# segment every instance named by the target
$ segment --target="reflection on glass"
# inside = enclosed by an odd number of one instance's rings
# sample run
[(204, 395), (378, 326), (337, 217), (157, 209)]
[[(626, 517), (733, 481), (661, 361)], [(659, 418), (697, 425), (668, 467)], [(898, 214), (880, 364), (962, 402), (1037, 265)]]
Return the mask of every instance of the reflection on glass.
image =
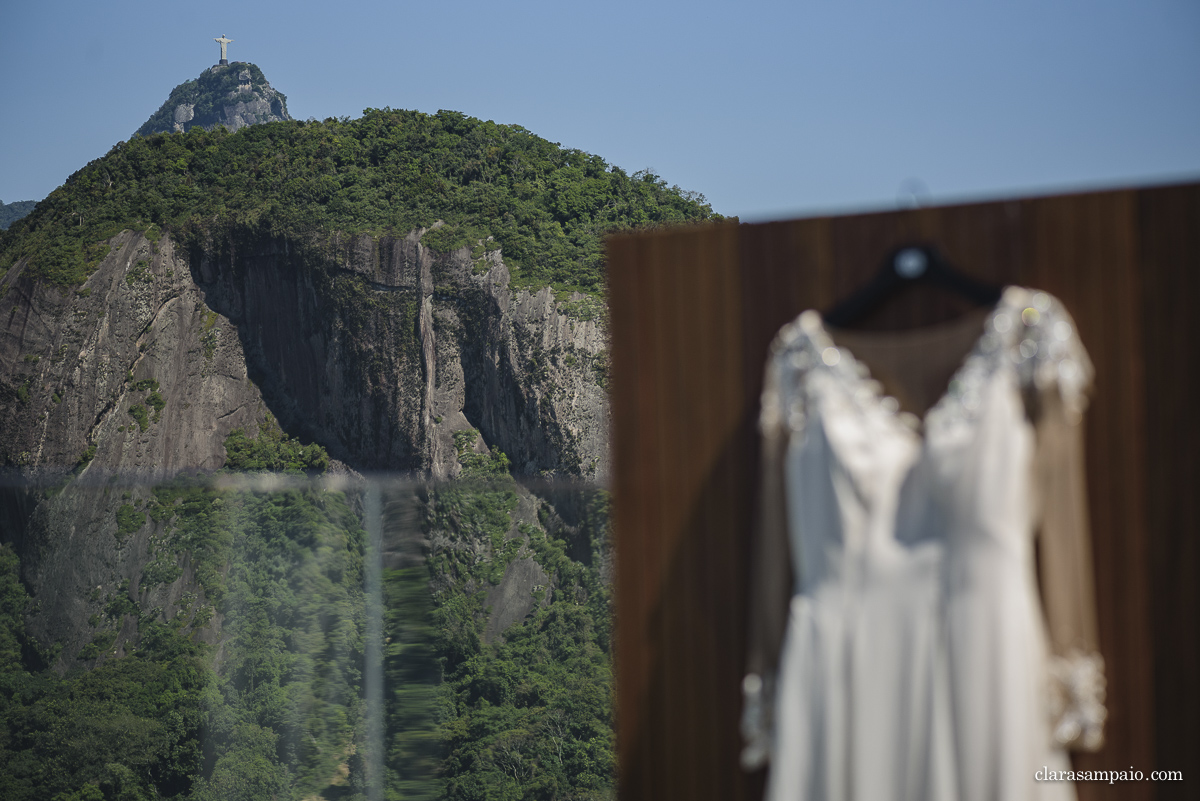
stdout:
[[(330, 475), (325, 452), (284, 438), (230, 441), (230, 462), (241, 470), (149, 481), (130, 476), (70, 475), (47, 482), (9, 480), (1, 491), (7, 543), (0, 548), (0, 708), (7, 736), (0, 743), (0, 797), (8, 799), (357, 799), (612, 798), (614, 770), (610, 662), (610, 557), (607, 494), (591, 486), (517, 483), (502, 454), (467, 454), (463, 478), (437, 485), (403, 476)], [(70, 553), (91, 553), (90, 561), (62, 562), (62, 537), (84, 537)], [(28, 586), (62, 586), (56, 597), (30, 597)], [(21, 581), (39, 570), (40, 582)]]

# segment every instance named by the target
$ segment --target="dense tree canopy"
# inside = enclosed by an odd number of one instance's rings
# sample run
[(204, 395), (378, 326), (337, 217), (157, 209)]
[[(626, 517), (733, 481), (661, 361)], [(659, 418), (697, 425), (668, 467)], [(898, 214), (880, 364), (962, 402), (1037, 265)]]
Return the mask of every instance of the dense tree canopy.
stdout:
[[(126, 580), (91, 599), (103, 612), (91, 616), (94, 638), (61, 673), (51, 669), (60, 651), (28, 636), (24, 617), (30, 605), (12, 549), (0, 546), (0, 798), (65, 801), (193, 799), (197, 801), (324, 798), (363, 801), (372, 749), (366, 718), (365, 534), (360, 518), (361, 499), (304, 478), (329, 464), (323, 449), (287, 437), (268, 419), (254, 438), (237, 431), (227, 439), (228, 468), (217, 476), (182, 477), (153, 487), (130, 488), (116, 516), (126, 519), (125, 536), (152, 526), (150, 561), (137, 582)], [(458, 437), (465, 478), (425, 491), (423, 531), (434, 545), (425, 564), (386, 570), (383, 582), (383, 741), (379, 772), (389, 800), (611, 799), (614, 785), (610, 594), (598, 568), (607, 545), (607, 496), (592, 491), (581, 526), (568, 532), (543, 505), (539, 524), (513, 522), (519, 491), (502, 453), (475, 454), (475, 430)], [(551, 581), (534, 591), (534, 610), (490, 643), (482, 635), (488, 612), (481, 599), (517, 558), (534, 558)], [(183, 564), (195, 577), (174, 609), (150, 608), (148, 591), (181, 578)], [(274, 492), (245, 489), (228, 472), (282, 471), (290, 483)], [(581, 549), (592, 552), (581, 562), (569, 554)]]
[[(201, 477), (126, 492), (114, 514), (117, 541), (151, 531), (149, 560), (139, 577), (92, 599), (94, 637), (63, 675), (52, 670), (59, 653), (25, 634), (26, 599), (13, 553), (0, 548), (0, 794), (15, 799), (233, 799), (331, 797), (358, 799), (366, 783), (364, 534), (361, 498), (303, 482), (330, 465), (324, 449), (287, 437), (269, 417), (256, 435), (235, 430), (226, 441), (227, 470), (285, 472), (288, 489), (266, 493)], [(648, 171), (630, 175), (600, 158), (546, 141), (517, 126), (496, 125), (459, 114), (367, 109), (362, 119), (269, 123), (229, 133), (223, 128), (132, 138), (82, 169), (0, 237), (0, 272), (27, 258), (29, 275), (60, 287), (81, 283), (109, 251), (108, 240), (123, 228), (170, 234), (185, 250), (278, 236), (323, 258), (348, 234), (402, 234), (444, 221), (421, 240), (436, 250), (501, 248), (517, 286), (603, 291), (605, 235), (610, 231), (718, 219), (701, 196), (672, 187)], [(384, 578), (385, 778), (388, 799), (523, 799), (612, 798), (614, 771), (609, 588), (600, 575), (608, 538), (606, 496), (593, 492), (581, 523), (567, 527), (544, 502), (522, 495), (501, 452), (475, 453), (477, 431), (455, 436), (464, 479), (424, 491), (422, 534), (431, 544), (425, 564), (387, 571)], [(533, 611), (499, 636), (484, 640), (484, 597), (518, 559), (532, 559), (548, 579), (532, 591)], [(181, 580), (187, 570), (187, 592), (170, 615), (146, 605), (149, 591)], [(156, 382), (141, 382), (134, 389), (148, 393), (132, 422), (145, 430), (163, 409)], [(517, 506), (537, 507), (538, 523), (517, 516)]]
[(447, 225), (425, 236), (425, 243), (443, 250), (490, 241), (500, 246), (518, 284), (562, 286), (597, 292), (604, 279), (603, 235), (613, 230), (718, 219), (701, 195), (671, 187), (651, 172), (627, 173), (594, 155), (558, 146), (518, 126), (485, 122), (450, 110), (431, 115), (413, 111), (367, 109), (359, 120), (328, 119), (323, 122), (282, 122), (251, 126), (230, 134), (222, 128), (132, 138), (79, 171), (0, 238), (0, 270), (28, 256), (35, 275), (65, 286), (83, 281), (108, 250), (104, 242), (121, 229), (158, 226), (190, 245), (210, 241), (210, 237), (285, 236), (320, 249), (337, 233), (390, 232), (400, 235), (442, 219)]

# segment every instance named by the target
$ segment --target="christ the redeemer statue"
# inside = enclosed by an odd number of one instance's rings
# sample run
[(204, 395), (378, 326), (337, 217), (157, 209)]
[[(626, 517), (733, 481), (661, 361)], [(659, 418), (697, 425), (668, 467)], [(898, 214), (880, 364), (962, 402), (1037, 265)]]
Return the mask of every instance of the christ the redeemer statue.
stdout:
[(215, 38), (214, 41), (220, 43), (221, 53), (221, 58), (218, 65), (228, 65), (227, 54), (227, 45), (233, 41), (227, 38), (223, 35), (219, 38)]

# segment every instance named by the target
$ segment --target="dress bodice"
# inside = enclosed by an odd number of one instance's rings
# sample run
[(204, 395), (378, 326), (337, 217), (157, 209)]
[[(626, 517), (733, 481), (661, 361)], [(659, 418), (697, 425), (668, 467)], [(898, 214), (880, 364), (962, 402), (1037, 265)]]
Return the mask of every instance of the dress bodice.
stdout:
[(1067, 312), (1047, 293), (1011, 286), (980, 322), (974, 341), (940, 396), (922, 416), (903, 411), (855, 354), (826, 329), (818, 313), (807, 311), (780, 332), (770, 353), (761, 422), (768, 453), (778, 452), (794, 588), (779, 668), (769, 798), (834, 798), (1067, 798), (1054, 790), (1030, 792), (1033, 762), (1062, 760), (1045, 700), (1050, 652), (1035, 570), (1034, 536), (1045, 501), (1037, 477), (1040, 414), (1050, 407), (1070, 426), (1081, 416), (1092, 368)]
[[(951, 377), (944, 392), (921, 420), (885, 393), (864, 362), (834, 340), (815, 311), (807, 311), (781, 331), (772, 361), (778, 372), (778, 395), (764, 400), (764, 418), (777, 413), (790, 431), (786, 468), (799, 479), (791, 482), (794, 571), (800, 587), (817, 580), (832, 541), (851, 551), (883, 558), (897, 548), (939, 540), (940, 547), (992, 542), (1026, 557), (1037, 499), (1032, 496), (1033, 427), (1027, 403), (1054, 385), (1074, 415), (1082, 413), (1091, 368), (1068, 315), (1049, 294), (1011, 286), (983, 321), (972, 346)], [(837, 510), (833, 520), (811, 520), (814, 509)]]

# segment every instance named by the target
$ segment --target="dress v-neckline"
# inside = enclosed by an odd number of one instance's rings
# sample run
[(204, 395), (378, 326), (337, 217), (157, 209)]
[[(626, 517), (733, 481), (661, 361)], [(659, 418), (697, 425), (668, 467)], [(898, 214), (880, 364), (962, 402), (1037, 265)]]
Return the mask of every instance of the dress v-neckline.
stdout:
[[(957, 401), (972, 410), (979, 401), (959, 389), (969, 382), (965, 380), (983, 353), (994, 351), (1001, 341), (1019, 322), (1003, 312), (1024, 304), (1025, 299), (1016, 297), (1022, 288), (1010, 285), (1005, 287), (998, 302), (985, 312), (978, 324), (981, 329), (956, 365), (944, 387), (932, 404), (919, 414), (902, 409), (898, 399), (884, 391), (883, 384), (874, 377), (868, 364), (856, 356), (850, 348), (837, 342), (820, 313), (814, 310), (811, 314), (811, 331), (819, 334), (823, 341), (814, 343), (819, 351), (817, 355), (827, 366), (834, 367), (844, 361), (848, 369), (842, 372), (852, 384), (855, 394), (862, 392), (876, 408), (922, 440), (927, 433), (930, 423), (950, 403)], [(881, 331), (880, 336), (894, 335), (911, 336), (928, 335), (961, 323), (961, 318), (943, 324), (893, 332)]]

